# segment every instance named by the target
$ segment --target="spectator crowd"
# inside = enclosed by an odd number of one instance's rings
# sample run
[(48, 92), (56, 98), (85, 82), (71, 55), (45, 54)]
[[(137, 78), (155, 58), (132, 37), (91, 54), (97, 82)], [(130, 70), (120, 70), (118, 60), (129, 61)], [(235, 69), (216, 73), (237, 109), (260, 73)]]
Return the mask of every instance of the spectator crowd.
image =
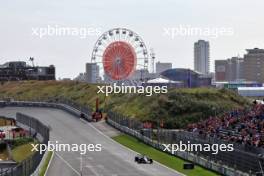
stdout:
[(217, 138), (231, 142), (260, 147), (264, 147), (264, 104), (259, 104), (255, 101), (253, 106), (250, 109), (236, 110), (232, 112), (226, 113), (223, 115), (214, 117), (210, 117), (203, 121), (196, 123), (187, 125), (188, 131), (202, 135), (208, 136), (212, 137)]

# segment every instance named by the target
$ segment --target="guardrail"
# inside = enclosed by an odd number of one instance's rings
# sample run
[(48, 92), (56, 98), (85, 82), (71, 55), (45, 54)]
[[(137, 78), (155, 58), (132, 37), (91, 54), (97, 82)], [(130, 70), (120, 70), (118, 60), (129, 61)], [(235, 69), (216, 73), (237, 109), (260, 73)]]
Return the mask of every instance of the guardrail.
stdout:
[(63, 102), (63, 103), (59, 101), (53, 102), (42, 102), (16, 101), (10, 101), (8, 102), (4, 101), (0, 101), (0, 108), (1, 106), (20, 107), (43, 107), (60, 109), (65, 111), (73, 115), (77, 116), (81, 116), (89, 121), (92, 120), (91, 115), (91, 110), (88, 108), (69, 102)]
[[(19, 113), (16, 114), (17, 125), (19, 126), (23, 126), (27, 127), (31, 129), (31, 135), (37, 137), (39, 142), (43, 144), (48, 144), (49, 138), (49, 128), (43, 124), (38, 120), (30, 116)], [(33, 155), (21, 162), (13, 168), (3, 170), (0, 174), (2, 176), (28, 176), (34, 173), (35, 173), (36, 169), (39, 165), (39, 164), (42, 160), (44, 154), (40, 154), (39, 152), (35, 152)]]
[[(92, 121), (91, 114), (91, 110), (88, 108), (77, 104), (71, 101), (67, 100), (62, 100), (50, 101), (48, 102), (43, 102), (35, 101), (37, 102), (29, 101), (0, 101), (0, 107), (8, 106), (9, 107), (43, 107), (60, 109), (65, 111), (75, 116), (84, 118), (89, 121)], [(29, 176), (27, 175), (36, 176), (39, 174), (40, 168), (43, 162), (42, 160), (46, 158), (47, 152), (43, 153), (45, 154), (40, 155), (39, 153), (35, 153), (32, 157), (25, 160), (15, 167), (4, 171), (0, 173), (1, 176)], [(16, 117), (21, 126), (30, 128), (30, 131), (32, 135), (36, 132), (43, 135), (37, 135), (39, 138), (39, 142), (47, 144), (50, 137), (44, 132), (47, 127), (37, 120), (32, 117), (19, 113), (17, 113)]]
[[(234, 159), (233, 156), (224, 155), (220, 157), (224, 158), (226, 157), (231, 161), (227, 163), (233, 163), (234, 168), (224, 162), (219, 162), (219, 158), (215, 158), (205, 155), (201, 153), (179, 152), (175, 152), (175, 155), (181, 158), (192, 162), (222, 174), (229, 176), (242, 176), (255, 175), (257, 168), (251, 170), (247, 170), (247, 168), (251, 167), (252, 163), (248, 163), (243, 169), (243, 173), (235, 164), (240, 164), (239, 161), (241, 159), (247, 164), (247, 158), (240, 158), (244, 151), (241, 152), (238, 150), (236, 162), (232, 161)], [(142, 123), (137, 121), (132, 120), (123, 116), (119, 114), (120, 115), (110, 112), (108, 114), (107, 123), (112, 126), (123, 132), (135, 137), (147, 144), (150, 145), (159, 150), (164, 150), (164, 148), (161, 144), (162, 140), (162, 135), (156, 136), (159, 138), (158, 141), (153, 140), (151, 136), (145, 132), (141, 133), (140, 131), (143, 127)], [(14, 101), (6, 102), (0, 100), (0, 106), (27, 107), (44, 107), (61, 109), (79, 117), (82, 115), (84, 117), (88, 120), (92, 120), (91, 117), (91, 110), (88, 108), (79, 105), (70, 101), (66, 103), (63, 101), (55, 100), (57, 101), (41, 102)], [(254, 155), (249, 154), (248, 156), (255, 158)], [(173, 142), (171, 138), (167, 141)], [(119, 117), (112, 117), (117, 115)]]
[[(175, 151), (174, 155), (183, 159), (194, 163), (224, 175), (231, 176), (243, 176), (256, 175), (256, 173), (260, 171), (258, 160), (258, 156), (256, 154), (235, 149), (233, 152), (222, 152), (217, 154), (219, 155), (214, 155), (208, 152), (191, 152)], [(112, 113), (108, 113), (107, 123), (117, 129), (125, 133), (135, 137), (141, 141), (159, 150), (163, 151), (166, 148), (161, 144), (177, 144), (181, 141), (187, 145), (187, 140), (194, 144), (201, 144), (206, 143), (213, 144), (209, 142), (211, 141), (202, 140), (198, 138), (187, 135), (184, 132), (172, 130), (164, 130), (160, 129), (156, 131), (154, 135), (152, 130), (145, 129), (143, 130), (143, 125), (136, 121), (127, 118), (119, 114)], [(156, 136), (154, 140), (152, 136)], [(168, 150), (167, 153), (171, 154)], [(219, 142), (224, 142), (223, 140)]]

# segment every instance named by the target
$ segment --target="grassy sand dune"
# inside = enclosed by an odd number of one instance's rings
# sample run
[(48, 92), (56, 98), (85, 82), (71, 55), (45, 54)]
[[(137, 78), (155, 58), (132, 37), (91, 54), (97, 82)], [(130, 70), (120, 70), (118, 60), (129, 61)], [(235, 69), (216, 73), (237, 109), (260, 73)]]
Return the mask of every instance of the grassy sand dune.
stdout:
[(94, 107), (96, 98), (99, 97), (100, 101), (100, 108), (105, 109), (110, 109), (128, 116), (132, 118), (136, 118), (142, 120), (148, 120), (156, 122), (161, 118), (163, 118), (167, 128), (180, 128), (184, 127), (189, 123), (198, 121), (216, 113), (217, 113), (243, 107), (247, 105), (248, 101), (242, 97), (231, 91), (223, 89), (206, 88), (184, 89), (170, 89), (167, 94), (154, 94), (151, 96), (147, 96), (143, 94), (117, 94), (106, 97), (105, 94), (97, 94), (98, 89), (96, 84), (79, 83), (74, 81), (24, 81), (22, 82), (12, 82), (6, 83), (0, 86), (0, 97), (14, 97), (17, 99), (24, 100), (41, 99), (65, 97), (87, 106)]

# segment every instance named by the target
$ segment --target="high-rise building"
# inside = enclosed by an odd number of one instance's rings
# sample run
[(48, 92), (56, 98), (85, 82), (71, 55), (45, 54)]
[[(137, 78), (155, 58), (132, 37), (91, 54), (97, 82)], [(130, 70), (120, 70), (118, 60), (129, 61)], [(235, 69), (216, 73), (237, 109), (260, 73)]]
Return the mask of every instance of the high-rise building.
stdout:
[(218, 81), (235, 81), (239, 80), (244, 79), (243, 73), (244, 67), (244, 59), (239, 57), (232, 57), (231, 59), (223, 60), (215, 60), (215, 80)]
[(228, 59), (229, 69), (228, 68), (229, 72), (229, 76), (228, 74), (229, 80), (233, 81), (237, 81), (245, 79), (244, 78), (244, 73), (243, 75), (244, 69), (244, 59), (240, 57), (233, 57), (230, 59)]
[(195, 42), (194, 47), (194, 70), (199, 72), (203, 74), (209, 74), (210, 70), (209, 65), (210, 65), (209, 56), (209, 43), (208, 41), (200, 40), (197, 42)]
[(226, 75), (227, 69), (228, 67), (227, 68), (228, 63), (227, 65), (227, 60), (215, 60), (215, 80), (218, 81), (227, 81), (227, 77)]
[(247, 49), (247, 54), (244, 55), (244, 78), (248, 81), (255, 81), (260, 83), (264, 83), (264, 49), (255, 48), (253, 49)]
[(167, 63), (157, 62), (156, 65), (156, 73), (160, 73), (164, 71), (172, 68), (172, 63)]
[(99, 78), (99, 66), (95, 63), (86, 63), (86, 71), (85, 75), (86, 79), (85, 82), (91, 83), (95, 83), (98, 82)]
[(247, 54), (245, 54), (243, 58), (235, 57), (225, 60), (216, 60), (215, 63), (215, 73), (216, 81), (234, 81), (241, 80), (253, 82), (264, 83), (264, 49), (255, 48), (253, 49), (247, 49)]

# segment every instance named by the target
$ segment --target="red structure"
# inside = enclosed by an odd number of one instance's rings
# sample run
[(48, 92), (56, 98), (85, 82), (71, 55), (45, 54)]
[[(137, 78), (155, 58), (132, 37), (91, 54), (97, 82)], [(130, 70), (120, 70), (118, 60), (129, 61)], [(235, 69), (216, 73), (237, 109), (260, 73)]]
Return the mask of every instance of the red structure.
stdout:
[(94, 113), (93, 111), (92, 118), (92, 119), (96, 121), (96, 122), (101, 120), (103, 116), (102, 117), (102, 113), (99, 109), (99, 100), (100, 99), (96, 98), (96, 109)]
[(104, 78), (104, 82), (111, 83), (117, 82), (121, 80), (125, 80), (130, 79), (134, 72), (134, 70), (142, 70), (142, 76), (141, 74), (142, 80), (146, 75), (143, 73), (147, 73), (148, 69), (149, 61), (149, 57), (147, 48), (144, 42), (140, 36), (136, 33), (131, 30), (124, 28), (114, 28), (105, 32), (99, 37), (94, 46), (91, 59), (91, 63), (95, 63), (97, 66), (96, 71), (100, 78)]
[(103, 64), (104, 70), (107, 75), (114, 80), (121, 80), (126, 78), (130, 76), (134, 71), (137, 63), (136, 54), (132, 46), (129, 44), (123, 41), (116, 41), (107, 46), (107, 47), (103, 55)]

